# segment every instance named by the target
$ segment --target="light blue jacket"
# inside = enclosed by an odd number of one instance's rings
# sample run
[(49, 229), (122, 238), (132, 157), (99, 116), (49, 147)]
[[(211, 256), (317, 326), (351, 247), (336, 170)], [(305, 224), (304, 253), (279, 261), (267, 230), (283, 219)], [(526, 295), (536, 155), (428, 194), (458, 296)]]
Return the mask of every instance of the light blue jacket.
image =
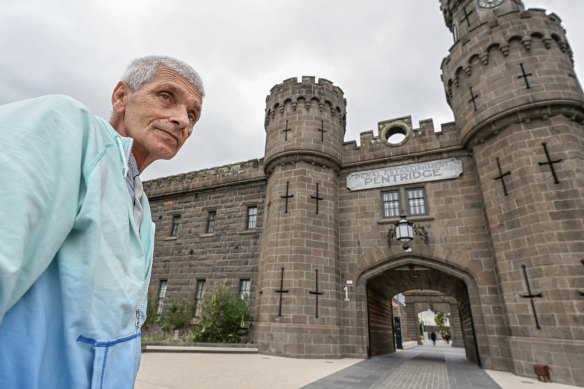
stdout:
[(121, 137), (106, 121), (93, 115), (79, 102), (65, 96), (48, 96), (0, 106), (0, 389), (49, 388), (132, 388), (141, 358), (140, 328), (145, 318), (146, 299), (152, 258), (154, 229), (146, 195), (142, 196), (141, 203), (144, 213), (139, 234), (133, 219), (133, 208), (125, 180), (132, 139)]

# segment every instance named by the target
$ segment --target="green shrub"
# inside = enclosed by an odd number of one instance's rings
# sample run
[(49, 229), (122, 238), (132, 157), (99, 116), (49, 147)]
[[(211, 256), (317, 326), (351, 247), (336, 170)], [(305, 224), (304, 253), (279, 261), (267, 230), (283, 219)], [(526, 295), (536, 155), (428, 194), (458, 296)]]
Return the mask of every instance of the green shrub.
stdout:
[(147, 329), (157, 321), (158, 300), (152, 296), (152, 295), (149, 291), (148, 296), (146, 314), (146, 319), (143, 324), (142, 328)]
[(251, 316), (248, 305), (247, 298), (243, 299), (233, 294), (229, 288), (223, 283), (220, 287), (205, 295), (202, 301), (202, 310), (200, 316), (196, 322), (194, 327), (192, 340), (196, 342), (213, 342), (238, 343), (241, 339), (240, 330), (248, 326)]
[(160, 320), (162, 329), (168, 332), (178, 330), (187, 330), (192, 326), (193, 307), (193, 303), (181, 297), (171, 300), (167, 309), (165, 309)]

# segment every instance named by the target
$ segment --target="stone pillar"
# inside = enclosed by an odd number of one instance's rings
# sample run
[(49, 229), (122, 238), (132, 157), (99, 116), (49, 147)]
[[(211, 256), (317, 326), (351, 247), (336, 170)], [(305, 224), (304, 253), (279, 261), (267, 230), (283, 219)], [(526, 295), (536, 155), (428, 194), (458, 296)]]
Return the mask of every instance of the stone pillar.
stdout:
[(265, 124), (267, 136), (264, 169), (268, 178), (266, 206), (259, 263), (259, 295), (255, 326), (256, 340), (261, 353), (304, 358), (332, 358), (341, 356), (341, 330), (339, 324), (339, 306), (341, 299), (340, 270), (338, 266), (338, 190), (336, 177), (340, 171), (342, 144), (345, 128), (345, 101), (342, 90), (323, 78), (316, 82), (314, 77), (304, 77), (301, 82), (291, 78), (274, 87), (267, 98)]
[(463, 340), (461, 322), (459, 311), (456, 303), (450, 303), (450, 329), (451, 341), (452, 347), (463, 347)]
[(413, 301), (410, 303), (407, 302), (407, 296), (406, 298), (405, 316), (407, 317), (407, 322), (408, 324), (406, 328), (407, 340), (416, 341), (420, 345), (422, 344), (419, 331), (419, 323), (417, 315), (415, 309)]

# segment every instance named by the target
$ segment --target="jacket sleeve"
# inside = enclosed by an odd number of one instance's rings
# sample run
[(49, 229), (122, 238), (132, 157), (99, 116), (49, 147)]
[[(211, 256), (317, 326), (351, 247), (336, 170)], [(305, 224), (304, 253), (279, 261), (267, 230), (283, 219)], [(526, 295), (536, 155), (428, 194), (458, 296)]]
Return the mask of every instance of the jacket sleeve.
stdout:
[(72, 99), (62, 96), (47, 96), (40, 98), (0, 106), (0, 135), (1, 141), (0, 164), (0, 324), (6, 312), (19, 300), (46, 269), (57, 254), (61, 245), (71, 231), (78, 211), (83, 184), (83, 164), (87, 135), (90, 130), (93, 116), (79, 103)]

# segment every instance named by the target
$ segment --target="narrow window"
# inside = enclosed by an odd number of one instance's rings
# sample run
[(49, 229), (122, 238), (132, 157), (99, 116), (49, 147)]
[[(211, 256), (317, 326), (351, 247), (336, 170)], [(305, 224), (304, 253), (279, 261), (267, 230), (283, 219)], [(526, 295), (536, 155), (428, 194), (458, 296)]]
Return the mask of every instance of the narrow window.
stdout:
[(408, 216), (412, 216), (427, 215), (428, 213), (425, 196), (425, 192), (424, 188), (413, 188), (411, 189), (406, 189), (406, 195), (408, 211)]
[(382, 192), (382, 207), (383, 217), (386, 218), (399, 217), (400, 209), (400, 196), (398, 190)]
[(180, 221), (180, 215), (177, 215), (173, 216), (171, 229), (170, 234), (171, 237), (176, 237), (177, 235), (178, 230)]
[(160, 280), (159, 287), (158, 296), (157, 317), (161, 316), (162, 311), (166, 292), (167, 284), (167, 280)]
[(202, 301), (204, 294), (205, 280), (197, 280), (195, 293), (194, 306), (194, 317), (199, 317), (202, 309)]
[(240, 280), (239, 291), (239, 297), (243, 299), (249, 296), (250, 290), (250, 280), (248, 279), (242, 279)]
[(459, 38), (458, 35), (458, 27), (456, 23), (453, 23), (453, 30), (452, 28), (454, 42), (457, 42)]
[(208, 213), (207, 224), (206, 233), (214, 233), (214, 228), (216, 217), (216, 211), (209, 211)]
[(251, 230), (249, 229), (254, 229), (256, 228), (257, 210), (257, 206), (251, 206), (247, 208), (246, 229)]

